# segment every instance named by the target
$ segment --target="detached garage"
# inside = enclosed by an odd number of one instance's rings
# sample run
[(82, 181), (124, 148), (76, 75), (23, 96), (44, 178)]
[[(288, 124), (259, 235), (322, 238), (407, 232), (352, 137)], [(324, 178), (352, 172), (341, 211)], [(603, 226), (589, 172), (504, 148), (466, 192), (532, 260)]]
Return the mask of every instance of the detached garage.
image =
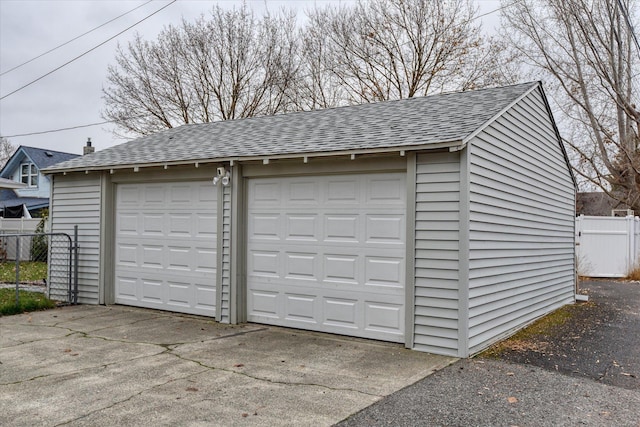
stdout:
[(51, 218), (52, 232), (67, 232), (78, 223), (80, 238), (79, 301), (90, 304), (122, 304), (210, 316), (223, 323), (253, 322), (404, 343), (407, 348), (467, 358), (542, 315), (574, 300), (574, 179), (540, 82), (499, 88), (223, 122), (181, 126), (59, 164), (46, 170), (52, 177)]

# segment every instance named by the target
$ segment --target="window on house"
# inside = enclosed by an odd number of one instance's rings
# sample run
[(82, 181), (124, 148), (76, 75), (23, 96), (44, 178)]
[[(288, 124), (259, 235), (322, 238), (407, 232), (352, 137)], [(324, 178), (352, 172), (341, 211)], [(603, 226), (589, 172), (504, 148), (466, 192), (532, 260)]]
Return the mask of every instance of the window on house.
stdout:
[(21, 164), (21, 182), (30, 186), (38, 186), (38, 174), (36, 166), (33, 163)]

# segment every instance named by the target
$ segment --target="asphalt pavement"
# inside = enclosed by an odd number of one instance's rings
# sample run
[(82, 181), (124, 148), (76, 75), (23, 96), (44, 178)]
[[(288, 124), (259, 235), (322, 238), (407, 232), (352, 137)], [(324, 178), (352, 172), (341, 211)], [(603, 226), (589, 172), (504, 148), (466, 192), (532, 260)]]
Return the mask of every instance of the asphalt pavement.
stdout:
[(383, 399), (341, 422), (339, 426), (605, 426), (640, 427), (640, 282), (592, 280), (581, 283), (581, 292), (589, 295), (591, 301), (568, 307), (569, 318), (561, 324), (553, 324), (546, 333), (534, 334), (506, 349), (496, 358), (479, 357), (459, 361)]

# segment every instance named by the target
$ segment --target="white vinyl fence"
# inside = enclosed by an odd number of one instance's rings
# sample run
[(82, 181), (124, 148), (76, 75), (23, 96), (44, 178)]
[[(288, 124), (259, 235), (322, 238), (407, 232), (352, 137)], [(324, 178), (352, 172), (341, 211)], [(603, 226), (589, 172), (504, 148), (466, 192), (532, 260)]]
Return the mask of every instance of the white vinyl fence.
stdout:
[[(18, 256), (15, 242), (15, 238), (11, 239), (6, 239), (2, 238), (2, 234), (33, 233), (40, 222), (42, 218), (0, 218), (0, 261), (7, 260), (15, 260), (17, 257), (22, 260), (29, 259), (31, 242), (31, 238), (26, 238), (26, 244), (22, 244), (20, 247), (20, 255)], [(10, 244), (11, 240), (15, 244)]]
[(608, 217), (586, 216), (582, 215), (576, 218), (576, 251), (578, 274), (582, 276), (597, 277), (625, 277), (638, 264), (640, 253), (640, 218), (632, 216), (622, 217)]

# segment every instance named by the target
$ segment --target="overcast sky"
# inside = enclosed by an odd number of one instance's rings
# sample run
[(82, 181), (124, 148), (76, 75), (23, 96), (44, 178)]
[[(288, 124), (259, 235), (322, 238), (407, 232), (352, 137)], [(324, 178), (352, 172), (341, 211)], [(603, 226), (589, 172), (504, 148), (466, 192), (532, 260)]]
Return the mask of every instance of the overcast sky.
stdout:
[[(153, 40), (165, 25), (178, 25), (182, 18), (192, 20), (202, 14), (207, 14), (216, 3), (229, 8), (240, 5), (242, 1), (230, 0), (179, 0), (172, 4), (170, 0), (134, 0), (102, 0), (98, 1), (78, 0), (0, 0), (0, 74), (0, 117), (0, 136), (7, 136), (15, 146), (24, 145), (80, 154), (87, 138), (91, 137), (94, 147), (99, 150), (124, 142), (111, 134), (110, 125), (104, 124), (57, 132), (49, 132), (37, 135), (23, 136), (18, 135), (82, 126), (103, 122), (101, 115), (103, 104), (101, 91), (106, 79), (108, 65), (114, 63), (114, 53), (118, 43), (125, 46), (138, 31), (145, 39)], [(284, 5), (298, 10), (298, 16), (303, 18), (305, 8), (332, 3), (349, 3), (351, 0), (291, 0), (287, 1), (261, 0), (247, 1), (248, 5), (259, 15), (268, 7), (272, 12)], [(169, 6), (91, 52), (23, 89), (19, 89), (114, 36), (166, 5)], [(138, 8), (113, 22), (13, 71), (9, 70), (46, 52), (131, 10)], [(500, 8), (499, 0), (477, 0), (482, 14)], [(490, 32), (498, 21), (498, 12), (483, 18), (483, 27)]]

